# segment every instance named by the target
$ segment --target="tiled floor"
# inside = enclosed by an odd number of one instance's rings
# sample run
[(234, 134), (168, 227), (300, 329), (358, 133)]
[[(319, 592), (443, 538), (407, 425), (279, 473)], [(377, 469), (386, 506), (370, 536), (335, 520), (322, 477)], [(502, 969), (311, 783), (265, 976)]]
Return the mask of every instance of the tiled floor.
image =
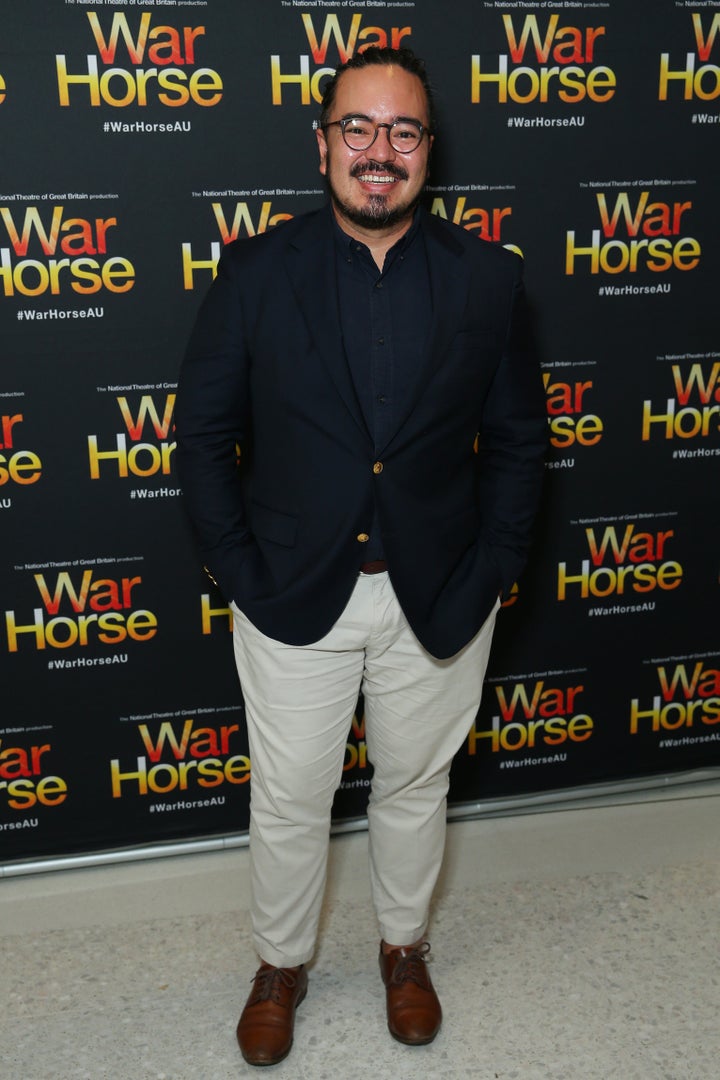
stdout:
[[(443, 1001), (445, 1021), (438, 1039), (426, 1048), (403, 1047), (387, 1035), (365, 868), (365, 834), (335, 837), (322, 936), (307, 998), (299, 1010), (294, 1050), (285, 1063), (259, 1071), (261, 1076), (297, 1080), (712, 1080), (720, 1074), (718, 919), (720, 915), (720, 784), (707, 783), (647, 796), (643, 800), (451, 824), (448, 853), (431, 929), (434, 980)], [(247, 908), (246, 849), (0, 880), (0, 1001), (2, 1009), (1, 1078), (16, 1080), (218, 1080), (259, 1075), (242, 1061), (234, 1040), (234, 1027), (254, 969)]]

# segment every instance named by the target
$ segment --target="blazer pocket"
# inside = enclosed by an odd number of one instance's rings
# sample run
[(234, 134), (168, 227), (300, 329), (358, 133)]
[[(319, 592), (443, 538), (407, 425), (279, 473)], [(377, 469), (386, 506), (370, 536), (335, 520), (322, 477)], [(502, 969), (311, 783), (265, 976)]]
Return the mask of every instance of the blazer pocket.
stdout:
[(453, 553), (464, 550), (476, 541), (480, 532), (480, 524), (477, 511), (473, 508), (465, 510), (458, 514), (452, 515), (443, 521), (443, 540), (445, 549)]
[(298, 521), (296, 517), (284, 513), (270, 508), (258, 503), (254, 502), (251, 505), (251, 530), (255, 536), (288, 547), (294, 546), (296, 539)]

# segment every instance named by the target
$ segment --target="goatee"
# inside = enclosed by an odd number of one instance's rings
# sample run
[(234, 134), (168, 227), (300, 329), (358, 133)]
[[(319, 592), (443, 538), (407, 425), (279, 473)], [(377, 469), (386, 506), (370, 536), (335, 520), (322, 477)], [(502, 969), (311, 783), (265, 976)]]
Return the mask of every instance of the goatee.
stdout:
[(331, 196), (336, 207), (342, 216), (356, 225), (371, 230), (378, 230), (393, 226), (409, 217), (413, 212), (419, 201), (419, 197), (409, 202), (390, 209), (387, 204), (386, 198), (382, 195), (370, 195), (367, 202), (361, 207), (355, 208), (343, 202), (331, 188)]
[[(339, 196), (332, 182), (329, 167), (326, 179), (332, 200), (336, 208), (343, 217), (359, 227), (370, 230), (379, 230), (391, 227), (405, 220), (412, 215), (420, 200), (421, 192), (412, 200), (402, 203), (391, 209), (388, 205), (386, 195), (380, 192), (369, 195), (366, 202), (361, 207), (354, 207), (344, 202)], [(395, 176), (402, 181), (408, 180), (407, 170), (391, 163), (380, 164), (372, 162), (354, 165), (350, 175), (355, 177), (364, 172), (381, 172)]]

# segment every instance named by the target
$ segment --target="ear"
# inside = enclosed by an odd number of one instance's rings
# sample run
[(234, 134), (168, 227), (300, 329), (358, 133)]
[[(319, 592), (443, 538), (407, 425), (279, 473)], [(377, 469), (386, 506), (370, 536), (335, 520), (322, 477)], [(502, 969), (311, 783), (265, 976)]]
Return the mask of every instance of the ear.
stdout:
[(319, 126), (316, 130), (316, 136), (319, 154), (319, 170), (322, 175), (326, 175), (326, 171), (327, 167), (326, 162), (328, 149), (325, 134)]
[(432, 154), (432, 148), (434, 140), (434, 136), (430, 135), (428, 139), (428, 152), (426, 166), (425, 182), (429, 179), (431, 170)]

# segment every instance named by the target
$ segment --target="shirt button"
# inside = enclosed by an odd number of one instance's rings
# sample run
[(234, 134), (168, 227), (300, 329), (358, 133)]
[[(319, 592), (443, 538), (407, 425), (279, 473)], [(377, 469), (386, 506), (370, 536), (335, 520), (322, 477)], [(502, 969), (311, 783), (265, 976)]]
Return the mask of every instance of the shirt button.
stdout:
[(369, 541), (369, 535), (365, 533), (361, 533), (357, 535), (357, 540), (362, 543), (365, 543)]
[(376, 461), (373, 466), (373, 472), (376, 476), (382, 473), (384, 467), (382, 462)]
[(381, 346), (384, 345), (385, 341), (384, 337), (379, 337), (377, 340), (377, 344)]

